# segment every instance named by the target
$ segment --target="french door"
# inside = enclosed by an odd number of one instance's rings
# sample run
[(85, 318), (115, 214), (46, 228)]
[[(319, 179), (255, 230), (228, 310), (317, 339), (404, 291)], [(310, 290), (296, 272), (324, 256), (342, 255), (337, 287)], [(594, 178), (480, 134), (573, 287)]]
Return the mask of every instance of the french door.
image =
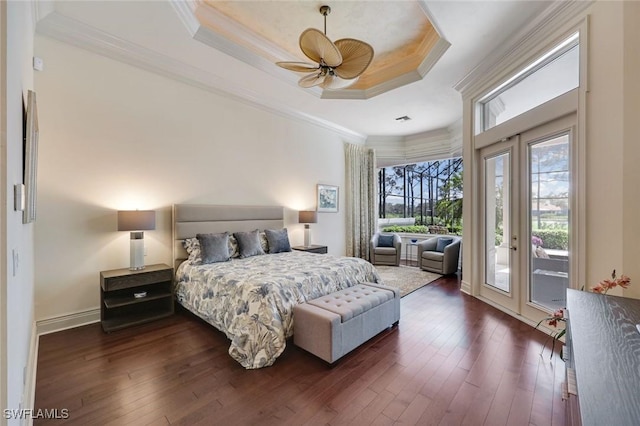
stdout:
[(482, 283), (480, 295), (514, 312), (519, 313), (520, 287), (517, 280), (520, 275), (519, 271), (520, 267), (518, 256), (519, 205), (517, 201), (519, 197), (519, 137), (515, 136), (506, 141), (500, 142), (483, 149), (481, 153), (481, 186), (483, 193), (482, 213), (483, 221), (483, 239)]
[(572, 115), (537, 127), (486, 147), (480, 150), (480, 172), (481, 192), (480, 215), (482, 223), (481, 248), (481, 277), (480, 296), (532, 321), (537, 321), (552, 311), (564, 307), (566, 302), (566, 289), (571, 286), (571, 252), (570, 248), (573, 208), (575, 204), (572, 188), (573, 176), (572, 144), (576, 117)]

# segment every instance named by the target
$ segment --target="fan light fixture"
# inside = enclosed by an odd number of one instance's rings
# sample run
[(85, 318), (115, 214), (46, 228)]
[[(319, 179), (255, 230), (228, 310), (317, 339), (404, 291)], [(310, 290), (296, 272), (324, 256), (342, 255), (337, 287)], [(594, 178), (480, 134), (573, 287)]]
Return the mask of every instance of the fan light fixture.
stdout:
[(304, 62), (277, 62), (276, 65), (291, 71), (309, 73), (301, 78), (298, 83), (301, 87), (308, 88), (315, 86), (319, 86), (324, 89), (338, 89), (345, 88), (355, 83), (359, 77), (368, 67), (373, 59), (374, 53), (373, 49), (369, 44), (359, 40), (348, 38), (338, 40), (334, 43), (326, 35), (326, 17), (332, 11), (329, 6), (323, 5), (319, 10), (324, 17), (324, 33), (314, 28), (305, 29), (300, 36), (299, 41), (300, 48), (305, 55), (316, 64)]

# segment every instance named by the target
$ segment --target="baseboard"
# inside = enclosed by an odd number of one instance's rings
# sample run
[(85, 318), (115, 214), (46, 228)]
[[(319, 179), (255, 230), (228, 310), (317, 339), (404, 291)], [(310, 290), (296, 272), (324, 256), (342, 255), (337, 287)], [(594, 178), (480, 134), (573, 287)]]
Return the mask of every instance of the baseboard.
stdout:
[[(36, 381), (37, 365), (39, 341), (37, 331), (36, 321), (32, 323), (31, 337), (30, 341), (28, 358), (26, 368), (24, 373), (25, 375), (22, 403), (22, 409), (33, 409), (35, 405), (35, 391)], [(30, 426), (33, 424), (33, 420), (32, 416), (24, 416), (22, 422), (22, 426)]]
[(100, 320), (100, 309), (94, 309), (86, 311), (70, 314), (38, 321), (37, 322), (37, 332), (38, 336), (77, 327), (101, 321)]
[(471, 295), (472, 295), (472, 291), (471, 284), (468, 282), (464, 280), (461, 281), (461, 286), (460, 291), (466, 294)]

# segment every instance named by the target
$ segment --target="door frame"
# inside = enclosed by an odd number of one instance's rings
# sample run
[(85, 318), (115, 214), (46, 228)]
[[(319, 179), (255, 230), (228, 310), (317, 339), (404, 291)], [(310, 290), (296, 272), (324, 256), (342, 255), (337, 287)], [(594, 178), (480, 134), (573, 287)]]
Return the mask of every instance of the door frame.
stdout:
[[(530, 146), (536, 143), (567, 134), (569, 137), (569, 180), (570, 184), (569, 199), (570, 212), (569, 221), (569, 288), (578, 289), (576, 258), (576, 246), (572, 244), (578, 231), (576, 222), (577, 212), (577, 194), (575, 190), (577, 180), (575, 164), (577, 118), (576, 114), (572, 113), (523, 132), (520, 137), (521, 143), (521, 163), (524, 167), (523, 174), (526, 178), (522, 179), (521, 198), (522, 204), (521, 211), (526, 212), (531, 211), (528, 181), (531, 171), (527, 155)], [(531, 290), (531, 243), (527, 248), (520, 253), (522, 265), (526, 265), (520, 278), (526, 286), (521, 298), (521, 316), (537, 322), (549, 315), (550, 310), (542, 308), (538, 305), (530, 302), (529, 294)], [(531, 227), (529, 213), (521, 222), (520, 235), (528, 235)]]
[[(520, 225), (520, 204), (515, 196), (520, 190), (520, 172), (519, 168), (520, 158), (520, 150), (519, 135), (506, 139), (482, 148), (479, 152), (480, 201), (478, 214), (481, 233), (480, 256), (480, 282), (479, 295), (516, 314), (520, 313), (521, 288), (516, 284), (520, 275), (520, 268), (518, 252)], [(502, 290), (486, 283), (487, 263), (486, 220), (487, 197), (485, 192), (486, 184), (486, 159), (493, 158), (509, 153), (509, 204), (508, 213), (509, 233), (503, 233), (503, 243), (507, 243), (509, 263), (509, 278), (510, 284), (509, 291)]]
[[(569, 203), (570, 207), (569, 224), (570, 247), (569, 260), (569, 288), (578, 289), (578, 257), (574, 254), (578, 247), (576, 243), (579, 230), (579, 201), (580, 191), (577, 191), (579, 178), (576, 158), (577, 146), (577, 114), (574, 112), (535, 126), (512, 136), (484, 146), (477, 150), (477, 169), (476, 176), (479, 192), (476, 215), (478, 235), (478, 257), (477, 296), (491, 305), (531, 323), (535, 323), (549, 314), (549, 310), (542, 309), (539, 305), (529, 302), (531, 258), (531, 244), (522, 244), (523, 238), (529, 235), (530, 221), (530, 201), (529, 187), (530, 165), (527, 157), (530, 144), (565, 134), (569, 134), (570, 176), (570, 188)], [(485, 158), (510, 151), (511, 191), (511, 212), (512, 236), (516, 236), (516, 243), (511, 245), (516, 247), (516, 251), (510, 250), (510, 266), (511, 292), (501, 291), (485, 284), (486, 269), (485, 214), (486, 203), (484, 190), (485, 178)]]

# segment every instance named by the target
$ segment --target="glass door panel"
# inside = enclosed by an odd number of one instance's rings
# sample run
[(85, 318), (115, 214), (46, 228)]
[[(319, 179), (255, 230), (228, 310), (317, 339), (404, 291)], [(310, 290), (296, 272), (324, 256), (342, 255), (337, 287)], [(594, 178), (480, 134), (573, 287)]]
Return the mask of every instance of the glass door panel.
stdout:
[(570, 189), (570, 139), (568, 133), (528, 144), (529, 176), (529, 235), (531, 243), (529, 277), (529, 302), (543, 307), (551, 311), (566, 307), (566, 290), (570, 284), (569, 269)]
[(515, 136), (509, 140), (481, 149), (482, 166), (481, 175), (482, 208), (480, 221), (483, 229), (482, 242), (482, 278), (483, 284), (480, 289), (481, 296), (514, 312), (518, 312), (520, 304), (519, 268), (517, 247), (519, 227), (517, 190), (519, 186), (518, 163), (519, 154), (518, 143), (519, 137)]
[(509, 242), (510, 235), (509, 218), (510, 170), (510, 153), (506, 152), (495, 156), (485, 158), (485, 184), (484, 188), (485, 198), (485, 284), (510, 294), (511, 288)]

